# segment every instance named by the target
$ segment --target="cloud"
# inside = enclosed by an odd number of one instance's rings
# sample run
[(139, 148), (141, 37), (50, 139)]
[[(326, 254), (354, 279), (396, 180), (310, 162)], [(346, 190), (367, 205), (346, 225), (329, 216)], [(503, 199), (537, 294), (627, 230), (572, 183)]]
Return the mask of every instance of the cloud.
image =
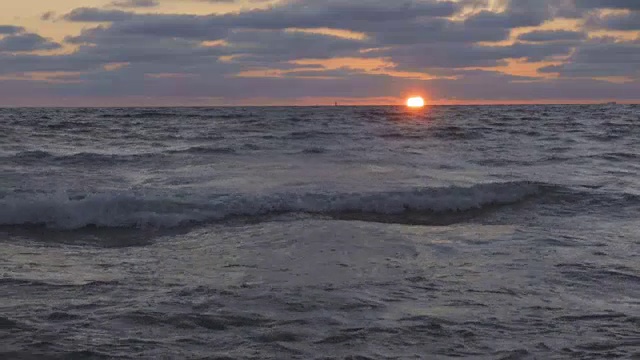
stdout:
[(246, 30), (231, 32), (225, 40), (231, 45), (222, 50), (229, 55), (237, 54), (242, 58), (254, 58), (269, 62), (287, 61), (296, 59), (313, 58), (317, 59), (357, 55), (359, 50), (368, 44), (358, 40), (348, 39), (320, 34), (300, 32), (290, 32), (282, 30), (253, 31)]
[[(300, 97), (394, 97), (409, 88), (424, 88), (438, 98), (531, 99), (555, 95), (567, 97), (605, 97), (638, 88), (639, 42), (592, 37), (589, 33), (593, 28), (631, 29), (637, 13), (601, 12), (602, 2), (574, 0), (469, 0), (457, 1), (415, 0), (286, 0), (265, 8), (207, 15), (152, 13), (158, 1), (116, 0), (104, 8), (78, 8), (60, 17), (64, 21), (82, 23), (83, 31), (64, 38), (70, 52), (48, 55), (32, 51), (57, 49), (61, 45), (17, 26), (0, 26), (0, 76), (46, 72), (59, 73), (53, 82), (44, 83), (31, 79), (10, 83), (17, 91), (31, 89), (34, 94), (76, 97), (133, 98), (220, 98), (233, 103), (251, 98), (292, 99)], [(514, 63), (514, 59), (530, 68), (526, 76), (507, 75), (496, 70)], [(567, 19), (587, 20), (587, 27), (558, 29)], [(632, 10), (633, 3), (612, 1), (604, 7)], [(627, 84), (613, 84), (596, 78), (613, 76), (627, 78)], [(346, 62), (323, 66), (337, 58), (355, 59), (353, 66)], [(375, 63), (378, 68), (357, 66), (358, 61)], [(212, 3), (230, 3), (234, 1), (197, 0)], [(314, 59), (311, 65), (297, 60)], [(553, 73), (557, 78), (541, 77)], [(5, 79), (0, 88), (9, 86)], [(537, 76), (535, 66), (541, 67)]]
[[(143, 15), (133, 17), (127, 21), (119, 21), (107, 27), (101, 27), (96, 31), (88, 31), (83, 33), (80, 37), (69, 38), (76, 42), (84, 41), (97, 43), (97, 41), (109, 38), (118, 38), (123, 41), (127, 36), (135, 37), (140, 40), (144, 37), (149, 37), (148, 41), (155, 41), (154, 38), (178, 38), (196, 40), (218, 40), (224, 38), (228, 32), (228, 28), (224, 26), (212, 23), (207, 17), (187, 15)], [(96, 32), (100, 32), (99, 36)]]
[(596, 40), (579, 45), (566, 64), (544, 67), (540, 71), (546, 73), (558, 73), (565, 77), (579, 77), (583, 78), (598, 77), (617, 77), (640, 78), (640, 47), (640, 42), (635, 41), (619, 42), (609, 40), (599, 41)]
[(640, 11), (636, 11), (625, 14), (593, 14), (588, 20), (588, 25), (592, 27), (612, 30), (629, 31), (635, 31), (640, 30)]
[(512, 59), (525, 58), (529, 61), (541, 61), (555, 56), (566, 55), (571, 51), (571, 46), (564, 44), (527, 44), (518, 42), (512, 45), (504, 46), (486, 46), (448, 43), (450, 44), (435, 44), (419, 46), (398, 47), (380, 51), (380, 56), (387, 56), (400, 65), (402, 70), (417, 71), (425, 71), (431, 68), (448, 68), (452, 69), (474, 67), (492, 67), (506, 64), (506, 59)]
[(64, 20), (76, 22), (108, 22), (121, 21), (134, 18), (136, 15), (130, 12), (119, 10), (107, 10), (101, 9), (84, 7), (86, 8), (78, 8), (63, 16)]
[[(408, 89), (425, 89), (431, 98), (437, 100), (473, 100), (510, 101), (514, 100), (545, 101), (599, 99), (637, 100), (636, 94), (640, 91), (640, 82), (636, 81), (623, 84), (617, 84), (591, 79), (561, 79), (546, 81), (532, 81), (495, 72), (472, 71), (455, 79), (441, 79), (428, 81), (412, 80), (403, 80), (383, 75), (351, 74), (347, 77), (326, 79), (310, 78), (224, 78), (214, 73), (193, 77), (177, 79), (168, 77), (151, 78), (139, 76), (140, 72), (133, 69), (123, 69), (117, 72), (92, 75), (92, 80), (81, 83), (56, 84), (55, 97), (77, 98), (86, 103), (99, 96), (116, 102), (106, 104), (117, 104), (127, 98), (144, 99), (136, 104), (163, 105), (189, 104), (199, 100), (204, 104), (211, 103), (212, 99), (222, 99), (225, 104), (241, 104), (256, 98), (266, 98), (272, 101), (282, 101), (290, 103), (301, 97), (338, 99), (343, 98), (370, 98), (394, 96), (406, 93)], [(23, 82), (11, 82), (11, 91), (6, 87), (0, 87), (0, 98), (23, 96), (36, 97), (51, 96), (50, 85), (46, 86)]]
[(576, 5), (578, 8), (591, 9), (601, 8), (604, 9), (619, 9), (636, 10), (640, 10), (640, 1), (634, 0), (575, 0)]
[[(377, 0), (363, 0), (356, 3), (344, 0), (293, 0), (270, 8), (247, 11), (225, 15), (203, 16), (215, 24), (244, 28), (263, 29), (280, 29), (294, 27), (333, 27), (340, 28), (346, 26), (350, 28), (364, 27), (369, 30), (378, 22), (406, 21), (424, 17), (445, 17), (453, 15), (459, 8), (456, 3), (448, 1), (418, 1), (392, 2)], [(109, 10), (85, 7), (76, 9), (63, 17), (67, 20), (77, 22), (113, 22), (129, 20), (133, 18), (143, 19), (147, 17), (128, 12), (117, 10)]]
[(156, 0), (116, 0), (111, 3), (111, 6), (123, 8), (146, 8), (155, 7), (159, 6), (159, 2)]
[(10, 35), (20, 33), (25, 31), (24, 27), (9, 25), (0, 25), (0, 34), (8, 34)]
[(51, 41), (39, 35), (30, 33), (20, 33), (22, 34), (10, 35), (0, 39), (0, 52), (29, 52), (39, 50), (51, 50), (61, 48), (60, 44)]
[(50, 11), (43, 13), (40, 18), (42, 19), (40, 20), (47, 21), (52, 20), (54, 19), (56, 15), (55, 12), (51, 11)]
[(599, 99), (637, 100), (636, 91), (640, 91), (640, 82), (636, 81), (623, 84), (616, 84), (609, 82), (591, 79), (555, 79), (543, 81), (522, 81), (500, 74), (484, 72), (478, 72), (459, 80), (436, 80), (432, 82), (432, 88), (436, 90), (434, 95), (439, 98), (475, 99), (502, 100), (506, 102), (515, 99), (533, 101), (545, 101)]
[(574, 41), (586, 39), (587, 36), (586, 33), (577, 31), (557, 30), (538, 30), (522, 34), (517, 38), (522, 41), (537, 42), (564, 41)]
[(377, 40), (378, 46), (413, 43), (429, 43), (445, 41), (465, 42), (490, 41), (499, 41), (508, 38), (510, 29), (516, 27), (537, 25), (544, 21), (544, 17), (533, 17), (525, 13), (516, 14), (483, 12), (469, 18), (462, 22), (449, 20), (447, 17), (455, 14), (460, 8), (455, 2), (405, 2), (401, 3), (369, 0), (354, 4), (346, 1), (326, 0), (313, 1), (307, 0), (298, 0), (270, 8), (223, 15), (196, 16), (182, 15), (136, 14), (130, 12), (92, 8), (82, 8), (74, 10), (65, 16), (68, 21), (83, 22), (113, 22), (108, 31), (112, 33), (175, 37), (208, 40), (222, 39), (229, 29), (280, 30), (291, 28), (334, 28), (366, 33)]

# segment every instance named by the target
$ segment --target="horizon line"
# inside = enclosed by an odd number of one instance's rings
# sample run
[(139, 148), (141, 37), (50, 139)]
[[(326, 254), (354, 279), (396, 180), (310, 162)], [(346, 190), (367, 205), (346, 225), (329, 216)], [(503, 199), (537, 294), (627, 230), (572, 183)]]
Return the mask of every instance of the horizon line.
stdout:
[[(66, 105), (0, 105), (0, 109), (21, 109), (38, 108), (79, 109), (83, 108), (90, 109), (106, 109), (129, 108), (239, 108), (243, 107), (250, 108), (264, 108), (297, 107), (301, 108), (310, 107), (328, 107), (332, 108), (337, 107), (408, 107), (404, 104), (337, 104), (297, 105), (293, 104), (287, 105), (278, 104), (274, 105), (145, 105), (142, 104), (138, 105), (88, 105), (84, 106)], [(612, 101), (606, 102), (546, 102), (486, 103), (438, 103), (426, 104), (424, 108), (434, 107), (473, 106), (527, 106), (546, 105), (567, 106), (571, 105), (575, 106), (596, 105), (640, 105), (640, 101), (624, 101), (620, 102)]]

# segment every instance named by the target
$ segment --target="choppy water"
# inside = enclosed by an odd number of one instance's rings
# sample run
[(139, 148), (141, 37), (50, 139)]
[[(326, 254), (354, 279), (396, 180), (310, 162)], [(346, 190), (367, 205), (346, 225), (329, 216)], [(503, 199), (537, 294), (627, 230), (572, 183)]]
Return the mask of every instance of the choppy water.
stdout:
[(111, 109), (0, 109), (0, 358), (49, 358), (353, 358), (593, 359), (640, 358), (640, 106), (589, 106), (436, 107), (415, 111), (395, 107)]

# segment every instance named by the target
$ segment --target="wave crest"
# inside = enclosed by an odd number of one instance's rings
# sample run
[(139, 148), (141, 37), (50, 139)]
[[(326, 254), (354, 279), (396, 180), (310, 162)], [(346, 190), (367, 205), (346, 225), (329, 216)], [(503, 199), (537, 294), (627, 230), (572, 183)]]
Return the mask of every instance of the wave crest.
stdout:
[(288, 193), (253, 196), (245, 194), (216, 195), (205, 200), (181, 201), (176, 198), (145, 197), (126, 194), (91, 194), (84, 196), (46, 195), (27, 197), (5, 197), (0, 200), (0, 226), (23, 226), (34, 225), (67, 230), (89, 227), (132, 228), (146, 227), (167, 228), (217, 221), (238, 217), (249, 217), (293, 213), (304, 213), (331, 216), (343, 218), (347, 215), (359, 214), (367, 215), (361, 218), (375, 220), (375, 216), (396, 215), (418, 212), (436, 214), (468, 211), (492, 206), (516, 203), (539, 193), (542, 187), (537, 184), (526, 182), (481, 184), (469, 187), (422, 188), (403, 191), (350, 193)]

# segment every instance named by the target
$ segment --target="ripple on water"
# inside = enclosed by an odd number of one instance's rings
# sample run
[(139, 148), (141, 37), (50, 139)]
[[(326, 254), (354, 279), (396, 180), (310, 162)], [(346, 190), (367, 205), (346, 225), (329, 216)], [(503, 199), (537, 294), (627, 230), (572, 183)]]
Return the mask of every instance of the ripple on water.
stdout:
[(0, 316), (0, 329), (5, 330), (16, 329), (20, 327), (18, 323), (17, 322), (6, 317), (4, 317)]

